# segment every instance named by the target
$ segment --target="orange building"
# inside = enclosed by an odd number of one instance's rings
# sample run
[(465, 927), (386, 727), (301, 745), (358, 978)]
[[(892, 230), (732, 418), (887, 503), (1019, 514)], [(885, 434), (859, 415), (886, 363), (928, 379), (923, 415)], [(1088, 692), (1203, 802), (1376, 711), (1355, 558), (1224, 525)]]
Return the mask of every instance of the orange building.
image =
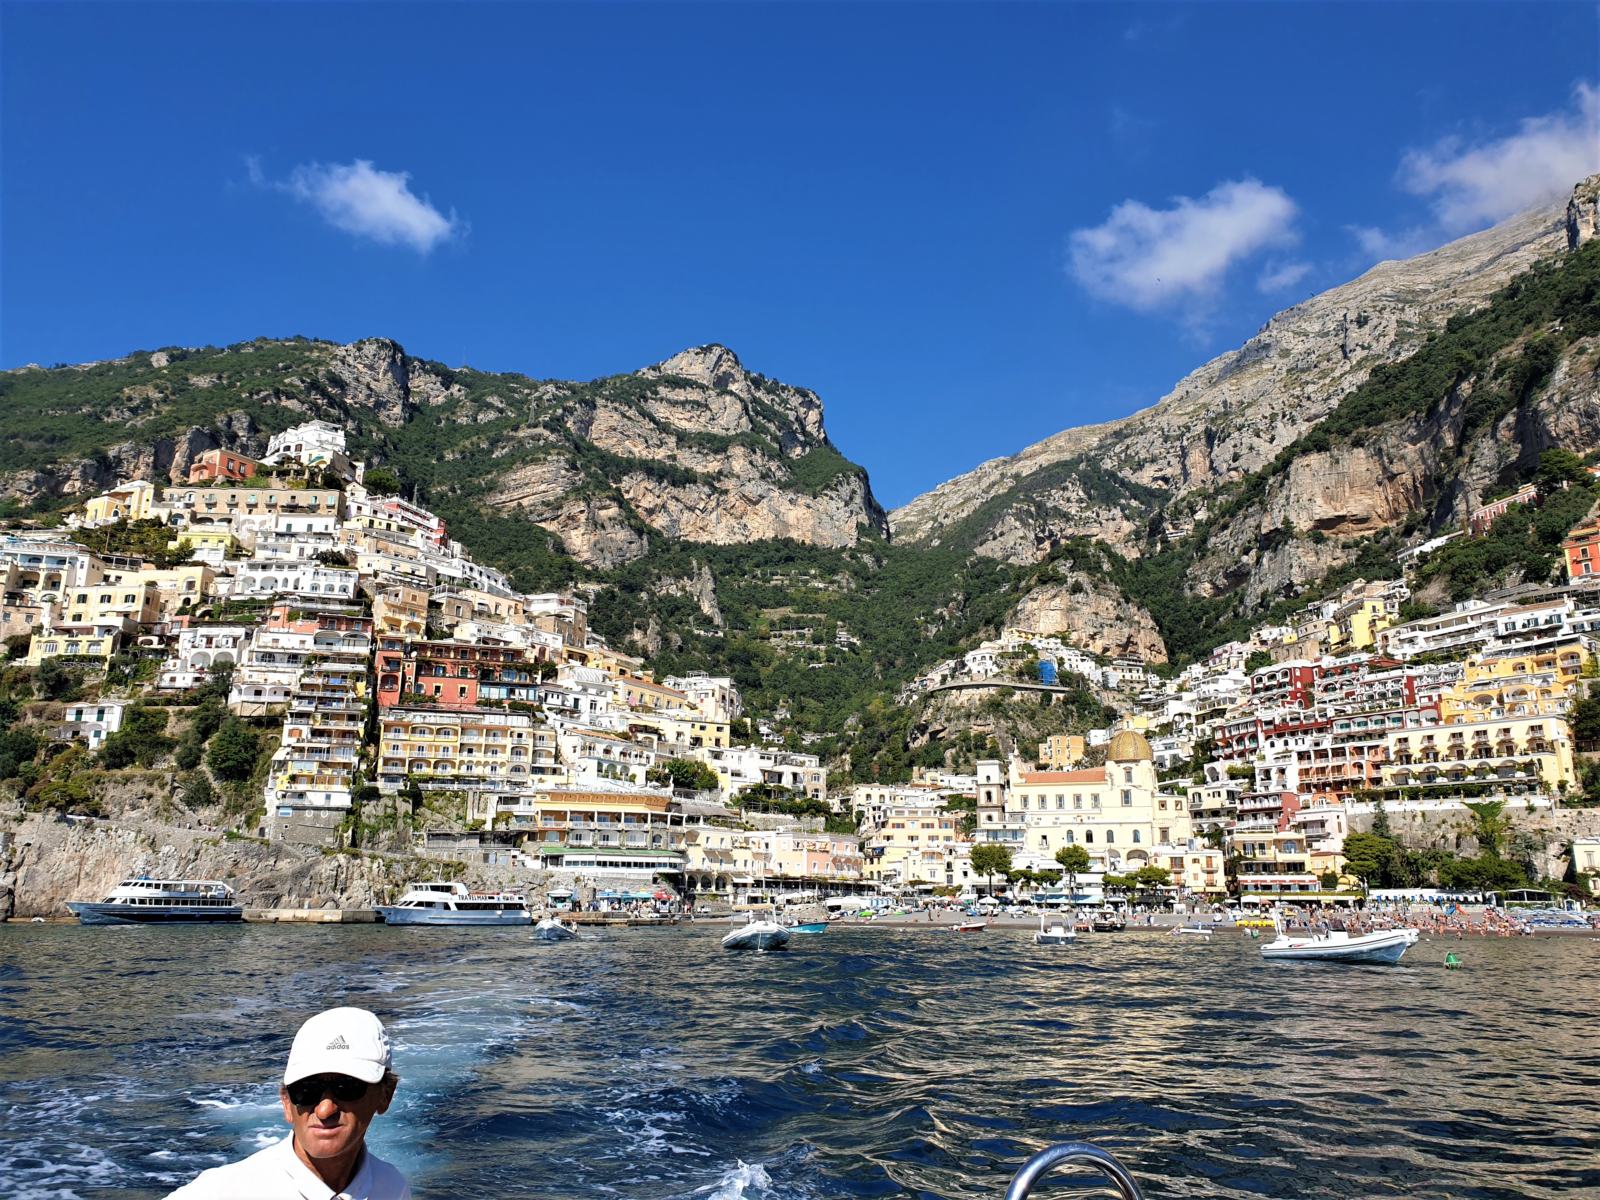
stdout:
[(1589, 521), (1573, 529), (1563, 543), (1568, 579), (1574, 582), (1600, 576), (1600, 521)]
[(192, 461), (187, 481), (192, 484), (224, 480), (244, 480), (254, 476), (261, 464), (247, 456), (223, 449), (215, 449), (201, 453)]

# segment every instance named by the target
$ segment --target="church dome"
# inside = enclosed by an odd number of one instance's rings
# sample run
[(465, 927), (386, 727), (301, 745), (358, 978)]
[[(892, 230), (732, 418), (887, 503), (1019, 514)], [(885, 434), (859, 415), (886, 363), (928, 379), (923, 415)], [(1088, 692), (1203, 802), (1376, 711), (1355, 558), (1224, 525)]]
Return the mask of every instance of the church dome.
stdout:
[(1149, 743), (1142, 733), (1132, 730), (1122, 730), (1114, 734), (1109, 743), (1107, 751), (1107, 762), (1133, 762), (1153, 760), (1153, 752)]

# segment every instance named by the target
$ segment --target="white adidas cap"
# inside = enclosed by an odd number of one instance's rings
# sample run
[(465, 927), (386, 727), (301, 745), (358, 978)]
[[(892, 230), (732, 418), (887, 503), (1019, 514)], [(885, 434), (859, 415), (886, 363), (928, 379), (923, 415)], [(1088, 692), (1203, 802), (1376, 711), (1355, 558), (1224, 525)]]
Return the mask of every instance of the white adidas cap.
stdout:
[(339, 1074), (374, 1083), (382, 1079), (391, 1062), (390, 1041), (379, 1019), (369, 1011), (352, 1007), (339, 1007), (322, 1012), (308, 1019), (299, 1029), (292, 1045), (283, 1079), (285, 1086), (314, 1075)]

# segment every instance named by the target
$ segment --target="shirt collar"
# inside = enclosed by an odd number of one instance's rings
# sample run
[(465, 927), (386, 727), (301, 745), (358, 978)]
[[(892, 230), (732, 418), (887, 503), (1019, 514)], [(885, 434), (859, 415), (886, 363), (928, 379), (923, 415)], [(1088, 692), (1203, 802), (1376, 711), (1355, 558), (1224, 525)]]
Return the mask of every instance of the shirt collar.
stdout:
[(299, 1158), (294, 1149), (292, 1130), (278, 1145), (277, 1151), (281, 1166), (290, 1183), (304, 1200), (363, 1200), (371, 1194), (372, 1178), (370, 1155), (363, 1146), (361, 1157), (356, 1171), (347, 1187), (341, 1192), (331, 1188)]

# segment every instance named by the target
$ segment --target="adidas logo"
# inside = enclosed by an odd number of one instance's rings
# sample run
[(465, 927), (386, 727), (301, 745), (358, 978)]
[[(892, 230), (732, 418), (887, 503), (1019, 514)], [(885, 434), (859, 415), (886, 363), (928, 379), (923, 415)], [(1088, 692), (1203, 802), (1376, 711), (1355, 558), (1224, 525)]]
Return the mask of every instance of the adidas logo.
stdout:
[(337, 1035), (334, 1039), (327, 1044), (325, 1050), (347, 1050), (350, 1048), (347, 1042), (342, 1035)]

